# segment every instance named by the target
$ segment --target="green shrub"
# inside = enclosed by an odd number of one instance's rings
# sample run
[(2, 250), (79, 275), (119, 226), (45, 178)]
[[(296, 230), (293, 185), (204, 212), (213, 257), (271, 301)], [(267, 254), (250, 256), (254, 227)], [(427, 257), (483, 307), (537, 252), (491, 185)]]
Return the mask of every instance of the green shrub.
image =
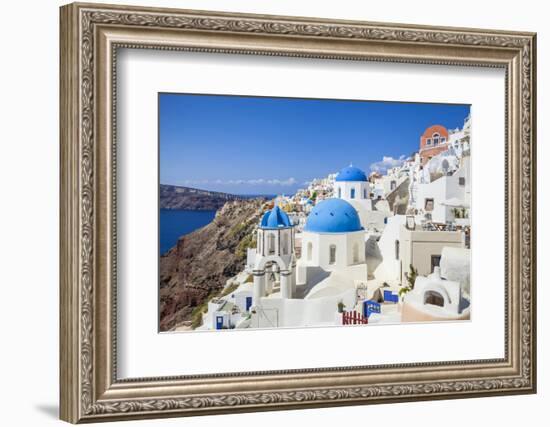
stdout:
[(248, 248), (255, 248), (256, 246), (256, 240), (253, 235), (254, 234), (250, 233), (241, 240), (237, 246), (235, 253), (237, 257), (237, 258), (242, 259), (246, 258)]
[(223, 289), (219, 296), (222, 297), (223, 297), (233, 292), (239, 287), (239, 283), (234, 283), (230, 285)]

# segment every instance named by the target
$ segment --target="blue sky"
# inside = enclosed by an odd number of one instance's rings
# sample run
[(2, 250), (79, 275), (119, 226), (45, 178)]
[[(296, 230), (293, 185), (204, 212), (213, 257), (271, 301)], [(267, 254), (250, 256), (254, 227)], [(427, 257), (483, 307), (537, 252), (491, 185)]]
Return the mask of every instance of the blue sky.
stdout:
[(352, 163), (369, 173), (398, 163), (400, 159), (418, 150), (420, 136), (427, 127), (437, 123), (450, 128), (461, 127), (471, 107), (465, 105), (326, 100), (178, 94), (159, 94), (160, 180), (162, 184), (180, 185), (238, 194), (291, 194), (314, 178), (323, 177)]

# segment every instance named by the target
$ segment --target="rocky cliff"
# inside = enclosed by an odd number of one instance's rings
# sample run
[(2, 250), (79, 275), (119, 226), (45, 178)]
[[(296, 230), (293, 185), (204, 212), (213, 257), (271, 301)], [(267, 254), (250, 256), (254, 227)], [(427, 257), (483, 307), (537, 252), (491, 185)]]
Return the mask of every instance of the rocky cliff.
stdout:
[(221, 291), (227, 280), (242, 270), (246, 261), (247, 247), (255, 247), (255, 240), (252, 235), (264, 209), (264, 201), (257, 199), (228, 201), (217, 213), (214, 220), (208, 225), (180, 238), (177, 244), (160, 258), (160, 331), (170, 330), (177, 326), (190, 322), (195, 310), (211, 296)]
[(227, 201), (236, 200), (243, 200), (244, 197), (227, 193), (215, 192), (193, 188), (161, 184), (159, 193), (160, 199), (160, 209), (176, 209), (199, 210), (216, 210), (222, 207)]

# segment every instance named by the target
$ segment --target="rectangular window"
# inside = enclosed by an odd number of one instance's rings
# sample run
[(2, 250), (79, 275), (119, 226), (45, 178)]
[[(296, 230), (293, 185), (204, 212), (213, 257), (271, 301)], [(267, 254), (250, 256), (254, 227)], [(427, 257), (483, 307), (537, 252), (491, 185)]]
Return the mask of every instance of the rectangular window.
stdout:
[(275, 252), (275, 235), (273, 234), (269, 234), (268, 239), (268, 251), (269, 255), (273, 255)]
[(465, 184), (465, 177), (459, 177), (459, 184), (460, 186), (464, 186)]
[(434, 205), (434, 199), (432, 198), (426, 198), (425, 201), (425, 210), (429, 212), (433, 211)]
[(433, 274), (435, 266), (436, 267), (440, 267), (440, 263), (441, 255), (431, 255), (431, 271)]
[(335, 245), (331, 245), (330, 247), (329, 258), (329, 263), (331, 264), (335, 264), (336, 260), (336, 247)]

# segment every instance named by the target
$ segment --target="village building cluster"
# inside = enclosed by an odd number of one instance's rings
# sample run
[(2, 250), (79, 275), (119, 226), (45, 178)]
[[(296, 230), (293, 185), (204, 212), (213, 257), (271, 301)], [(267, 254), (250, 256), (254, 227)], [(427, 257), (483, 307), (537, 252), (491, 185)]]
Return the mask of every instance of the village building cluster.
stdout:
[(249, 248), (245, 270), (226, 283), (231, 292), (209, 301), (201, 329), (266, 328), (456, 320), (470, 319), (470, 213), (471, 193), (470, 142), (471, 119), (467, 117), (462, 128), (451, 130), (439, 125), (430, 126), (420, 137), (418, 152), (384, 173), (375, 172), (368, 175), (358, 167), (350, 165), (324, 178), (314, 180), (292, 196), (278, 196), (261, 219), (255, 232), (255, 248)]

